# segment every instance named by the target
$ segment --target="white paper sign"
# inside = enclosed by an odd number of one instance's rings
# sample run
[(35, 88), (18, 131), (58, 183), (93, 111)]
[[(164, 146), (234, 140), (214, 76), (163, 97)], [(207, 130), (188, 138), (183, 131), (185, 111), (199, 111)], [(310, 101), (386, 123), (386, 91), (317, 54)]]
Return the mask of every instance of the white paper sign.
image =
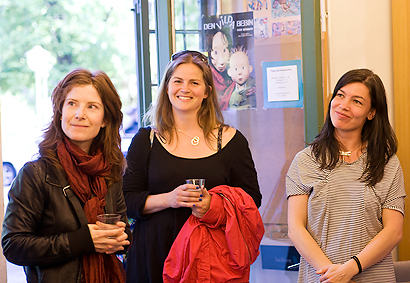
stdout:
[(297, 65), (288, 65), (290, 66), (269, 67), (266, 69), (267, 75), (268, 99), (269, 102), (288, 101), (295, 101), (299, 100), (299, 89), (298, 80)]

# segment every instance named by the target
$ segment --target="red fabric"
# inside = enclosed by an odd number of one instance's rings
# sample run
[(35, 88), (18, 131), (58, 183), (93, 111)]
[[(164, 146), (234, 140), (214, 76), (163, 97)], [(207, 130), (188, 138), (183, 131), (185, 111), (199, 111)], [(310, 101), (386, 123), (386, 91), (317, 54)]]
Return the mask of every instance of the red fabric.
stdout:
[(233, 82), (231, 78), (226, 74), (226, 70), (223, 74), (225, 75), (223, 75), (218, 71), (215, 68), (211, 63), (210, 66), (212, 72), (214, 83), (215, 89), (218, 95), (221, 96), (225, 93), (225, 91)]
[(225, 91), (220, 99), (220, 106), (221, 110), (225, 110), (228, 109), (229, 105), (229, 102), (236, 85), (235, 83), (232, 83)]
[[(103, 155), (100, 149), (93, 157), (87, 154), (66, 137), (59, 145), (57, 149), (57, 154), (61, 164), (67, 176), (71, 188), (77, 196), (84, 204), (84, 211), (89, 223), (95, 223), (97, 219), (97, 215), (104, 213), (105, 197), (107, 193), (107, 187), (104, 177), (110, 175), (112, 165), (106, 163)], [(83, 268), (84, 282), (91, 283), (111, 282), (115, 283), (120, 282), (125, 282), (121, 268), (115, 254), (108, 255), (99, 253), (92, 253), (94, 254), (83, 255)]]
[(259, 246), (264, 233), (264, 226), (258, 210), (252, 198), (240, 188), (225, 186), (218, 186), (209, 191), (212, 196), (210, 209), (200, 220), (191, 215), (182, 228), (172, 246), (164, 265), (163, 274), (164, 283), (179, 282), (249, 282), (250, 266), (256, 259), (259, 254)]

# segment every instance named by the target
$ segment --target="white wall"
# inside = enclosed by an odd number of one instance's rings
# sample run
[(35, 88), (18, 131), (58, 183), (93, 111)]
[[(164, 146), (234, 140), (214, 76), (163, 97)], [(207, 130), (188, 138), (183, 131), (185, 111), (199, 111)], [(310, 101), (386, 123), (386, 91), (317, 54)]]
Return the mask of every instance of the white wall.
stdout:
[(329, 84), (331, 93), (341, 75), (350, 69), (359, 68), (369, 68), (380, 76), (385, 86), (388, 98), (389, 113), (392, 124), (394, 122), (393, 79), (392, 36), (391, 0), (326, 0), (327, 17), (327, 28), (329, 39), (329, 56), (330, 80)]
[[(366, 68), (370, 69), (380, 76), (386, 89), (390, 120), (394, 128), (393, 72), (392, 33), (392, 29), (391, 0), (323, 0), (324, 7), (324, 13), (327, 14), (327, 21), (323, 22), (328, 33), (329, 43), (329, 82), (330, 92), (332, 92), (334, 87), (341, 75), (350, 69), (359, 68)], [(397, 260), (397, 248), (393, 252), (393, 258)]]

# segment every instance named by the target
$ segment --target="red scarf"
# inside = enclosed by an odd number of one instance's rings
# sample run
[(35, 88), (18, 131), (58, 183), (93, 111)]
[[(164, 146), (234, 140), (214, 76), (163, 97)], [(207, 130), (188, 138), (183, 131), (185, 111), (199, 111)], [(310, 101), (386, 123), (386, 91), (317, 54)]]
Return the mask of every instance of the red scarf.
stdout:
[[(107, 192), (107, 187), (104, 177), (110, 174), (112, 165), (106, 162), (100, 149), (94, 156), (88, 155), (76, 145), (71, 142), (68, 138), (64, 137), (64, 139), (59, 145), (57, 149), (57, 154), (61, 164), (67, 175), (68, 180), (72, 189), (77, 196), (84, 204), (84, 211), (89, 223), (95, 223), (97, 219), (97, 215), (104, 213), (105, 199)], [(121, 268), (117, 258), (114, 254), (109, 255), (98, 253), (83, 255), (83, 268), (82, 270), (84, 282), (91, 283), (102, 283), (104, 282), (121, 283), (125, 282)]]

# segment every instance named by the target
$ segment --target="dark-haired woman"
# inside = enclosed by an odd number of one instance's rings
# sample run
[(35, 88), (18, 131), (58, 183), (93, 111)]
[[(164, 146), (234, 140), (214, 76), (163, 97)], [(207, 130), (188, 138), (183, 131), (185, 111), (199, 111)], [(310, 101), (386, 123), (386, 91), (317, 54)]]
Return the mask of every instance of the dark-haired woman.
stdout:
[(396, 282), (393, 267), (391, 252), (401, 239), (404, 213), (404, 199), (405, 195), (403, 175), (399, 160), (395, 154), (397, 150), (396, 138), (388, 118), (385, 89), (380, 78), (369, 69), (356, 69), (348, 72), (339, 79), (330, 102), (324, 127), (310, 146), (297, 154), (290, 167), (286, 179), (288, 202), (288, 214), (289, 236), (302, 257), (299, 269), (299, 282), (322, 282), (391, 283)]
[[(122, 122), (121, 102), (117, 92), (108, 76), (102, 71), (92, 72), (82, 69), (77, 69), (67, 74), (52, 92), (53, 117), (39, 146), (39, 158), (35, 161), (27, 163), (20, 171), (9, 192), (9, 201), (4, 219), (2, 235), (2, 245), (4, 254), (10, 262), (24, 266), (27, 282), (73, 283), (78, 282), (92, 283), (111, 282), (125, 282), (123, 266), (114, 254), (124, 252), (130, 244), (130, 229), (127, 225), (126, 208), (122, 192), (122, 173), (124, 169), (124, 158), (120, 149), (119, 129)], [(121, 219), (112, 229), (97, 221), (97, 214), (114, 213), (121, 215)]]
[[(134, 283), (158, 283), (163, 282), (162, 274), (165, 260), (180, 230), (192, 213), (198, 220), (207, 213), (211, 205), (211, 196), (206, 188), (213, 188), (219, 185), (225, 185), (241, 188), (249, 198), (255, 208), (260, 206), (261, 198), (255, 168), (246, 138), (238, 131), (224, 124), (213, 81), (211, 70), (204, 55), (195, 51), (183, 51), (173, 55), (171, 60), (168, 64), (159, 89), (158, 97), (149, 114), (152, 128), (141, 128), (134, 138), (130, 146), (127, 157), (128, 166), (125, 174), (123, 187), (128, 216), (136, 219), (133, 237), (133, 245), (128, 253), (127, 266), (127, 281)], [(188, 178), (205, 178), (205, 187), (197, 191), (190, 191), (196, 186), (184, 183)], [(259, 232), (263, 233), (263, 227)]]

